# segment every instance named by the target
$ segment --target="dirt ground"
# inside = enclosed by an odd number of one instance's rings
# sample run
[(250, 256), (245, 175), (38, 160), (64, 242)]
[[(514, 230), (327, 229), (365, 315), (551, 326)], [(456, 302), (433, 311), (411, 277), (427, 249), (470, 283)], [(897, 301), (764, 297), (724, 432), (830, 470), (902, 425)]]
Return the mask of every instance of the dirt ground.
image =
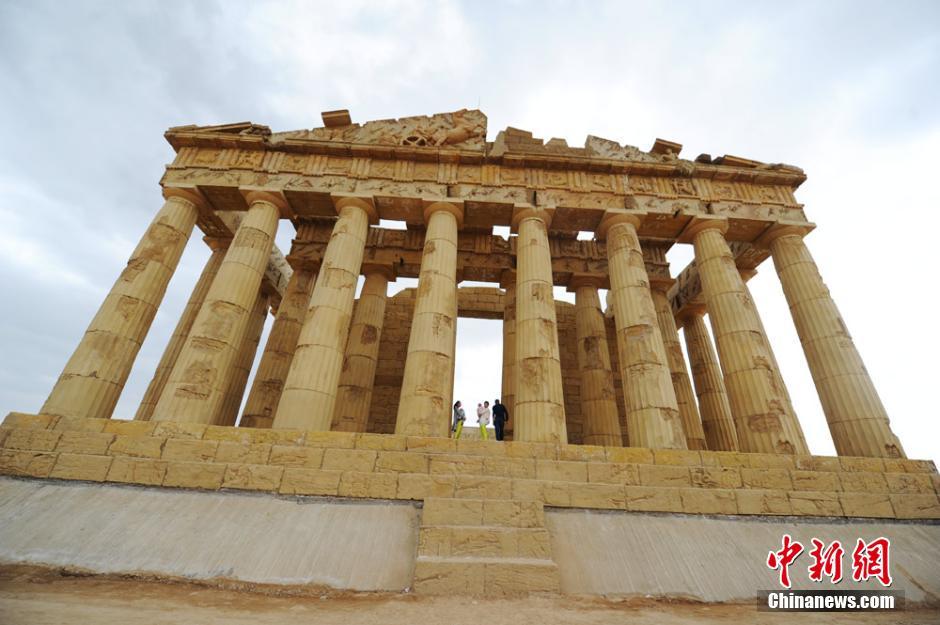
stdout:
[(636, 625), (675, 625), (695, 623), (731, 625), (799, 623), (803, 625), (822, 623), (835, 625), (889, 623), (893, 625), (940, 624), (940, 611), (922, 610), (886, 613), (771, 614), (757, 611), (755, 605), (705, 604), (641, 600), (619, 601), (591, 598), (536, 596), (518, 599), (493, 599), (454, 597), (418, 597), (413, 595), (339, 594), (307, 594), (291, 596), (208, 587), (192, 584), (60, 575), (54, 572), (33, 569), (5, 568), (0, 569), (0, 622), (4, 625), (57, 625), (65, 623), (175, 625), (179, 623), (269, 625), (307, 623), (327, 623), (331, 625), (510, 625), (585, 625), (617, 623)]

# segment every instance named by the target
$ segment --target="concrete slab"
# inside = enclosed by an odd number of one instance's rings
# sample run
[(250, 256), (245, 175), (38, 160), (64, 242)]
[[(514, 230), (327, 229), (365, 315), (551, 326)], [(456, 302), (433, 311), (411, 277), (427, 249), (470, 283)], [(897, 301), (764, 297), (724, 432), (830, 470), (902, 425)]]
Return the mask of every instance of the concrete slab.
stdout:
[(401, 591), (411, 585), (417, 541), (418, 510), (414, 505), (381, 501), (331, 501), (313, 498), (283, 498), (234, 492), (201, 492), (113, 485), (0, 478), (0, 564), (29, 564), (79, 568), (102, 574), (140, 574), (197, 580), (228, 579), (260, 584), (311, 585), (362, 591)]
[[(807, 548), (790, 569), (794, 589), (882, 589), (878, 582), (857, 583), (852, 581), (851, 553), (860, 537), (868, 541), (883, 535), (891, 540), (890, 562), (894, 590), (904, 590), (907, 601), (940, 604), (940, 525), (928, 522), (908, 522), (849, 519), (812, 519), (792, 517), (724, 517), (553, 509), (546, 511), (546, 522), (552, 538), (553, 556), (560, 569), (562, 592), (621, 596), (682, 597), (711, 602), (754, 600), (758, 590), (778, 589), (778, 573), (765, 565), (769, 551), (781, 549), (782, 534), (788, 533)], [(836, 587), (825, 581), (817, 585), (808, 580), (807, 568), (812, 561), (808, 554), (813, 536), (826, 543), (839, 539), (846, 551), (843, 561), (844, 580)]]

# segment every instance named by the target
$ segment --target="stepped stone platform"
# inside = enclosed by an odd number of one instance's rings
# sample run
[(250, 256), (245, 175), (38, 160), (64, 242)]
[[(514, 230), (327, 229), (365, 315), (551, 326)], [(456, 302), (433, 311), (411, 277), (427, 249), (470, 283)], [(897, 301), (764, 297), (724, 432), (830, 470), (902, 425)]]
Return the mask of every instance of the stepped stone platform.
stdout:
[[(505, 596), (534, 593), (648, 594), (647, 582), (624, 574), (651, 556), (705, 562), (703, 551), (717, 531), (751, 547), (759, 561), (787, 530), (810, 523), (831, 532), (883, 533), (904, 550), (896, 561), (906, 562), (903, 578), (915, 596), (928, 604), (940, 594), (931, 579), (931, 565), (940, 555), (940, 477), (933, 462), (923, 460), (760, 454), (469, 440), (339, 432), (242, 428), (176, 423), (58, 417), (10, 413), (0, 427), (0, 475), (0, 492), (16, 505), (0, 506), (0, 523), (7, 526), (0, 564), (33, 564), (108, 573), (205, 580), (236, 579), (252, 583), (376, 591)], [(742, 567), (748, 577), (700, 587), (677, 565), (657, 583), (665, 596), (698, 596), (707, 601), (741, 600), (741, 587), (753, 587), (754, 568)], [(161, 537), (124, 531), (93, 538), (119, 516), (140, 513), (148, 523), (167, 528)], [(649, 554), (650, 537), (665, 537), (680, 517), (687, 541), (666, 541)], [(177, 553), (179, 531), (198, 539), (176, 557), (156, 562), (144, 553)], [(589, 562), (602, 562), (611, 575), (590, 574)], [(714, 518), (738, 523), (715, 530)], [(89, 535), (88, 544), (77, 544), (74, 535)], [(226, 554), (224, 567), (211, 553)], [(594, 516), (561, 516), (566, 511)], [(29, 519), (43, 519), (37, 530)]]
[(194, 424), (58, 417), (10, 413), (0, 427), (0, 473), (8, 475), (212, 490), (235, 489), (285, 494), (414, 500), (421, 501), (429, 497), (535, 501), (554, 507), (702, 514), (811, 516), (906, 519), (940, 519), (940, 476), (933, 461), (889, 458), (809, 456), (486, 441), (339, 432), (243, 428)]

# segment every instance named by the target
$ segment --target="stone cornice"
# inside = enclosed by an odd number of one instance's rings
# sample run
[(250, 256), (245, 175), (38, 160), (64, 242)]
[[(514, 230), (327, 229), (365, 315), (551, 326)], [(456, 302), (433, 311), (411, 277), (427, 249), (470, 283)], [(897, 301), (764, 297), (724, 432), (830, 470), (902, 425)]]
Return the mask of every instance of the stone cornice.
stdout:
[(234, 136), (200, 130), (171, 130), (165, 133), (166, 139), (178, 153), (184, 148), (232, 149), (365, 158), (433, 163), (486, 164), (525, 168), (529, 167), (603, 173), (618, 173), (670, 177), (698, 178), (786, 186), (796, 190), (807, 178), (802, 172), (764, 168), (744, 168), (721, 165), (694, 163), (690, 169), (671, 162), (654, 163), (637, 161), (625, 161), (596, 157), (515, 153), (500, 155), (489, 154), (484, 150), (425, 147), (385, 146), (305, 139), (295, 139), (274, 143), (256, 135)]
[(323, 114), (324, 127), (314, 129), (272, 133), (268, 127), (247, 122), (201, 127), (192, 125), (169, 128), (164, 136), (178, 153), (190, 148), (258, 151), (434, 163), (503, 165), (510, 167), (559, 169), (587, 172), (710, 179), (787, 186), (795, 190), (806, 178), (801, 169), (788, 165), (764, 163), (728, 155), (713, 159), (704, 153), (692, 161), (679, 158), (680, 144), (658, 138), (649, 152), (598, 137), (588, 136), (583, 148), (569, 147), (563, 139), (542, 140), (523, 130), (508, 128), (499, 132), (494, 142), (486, 142), (487, 120), (482, 111), (463, 110), (454, 112), (353, 124), (347, 111), (330, 111)]

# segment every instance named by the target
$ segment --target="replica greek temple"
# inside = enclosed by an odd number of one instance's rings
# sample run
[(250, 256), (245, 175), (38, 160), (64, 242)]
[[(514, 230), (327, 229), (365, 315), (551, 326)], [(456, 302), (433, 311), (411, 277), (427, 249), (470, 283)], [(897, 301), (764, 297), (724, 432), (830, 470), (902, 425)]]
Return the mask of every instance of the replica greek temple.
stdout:
[[(110, 419), (188, 240), (197, 225), (211, 252), (134, 418), (138, 420), (261, 428), (384, 433), (429, 437), (449, 437), (459, 315), (503, 320), (502, 392), (515, 441), (805, 455), (810, 453), (747, 282), (768, 257), (778, 275), (839, 456), (905, 457), (867, 370), (803, 239), (814, 227), (793, 194), (806, 177), (797, 167), (729, 156), (680, 159), (681, 145), (658, 139), (648, 152), (591, 135), (581, 149), (510, 127), (486, 142), (486, 116), (474, 110), (358, 124), (343, 110), (323, 113), (323, 128), (279, 133), (253, 123), (172, 127), (165, 136), (177, 153), (161, 181), (165, 201), (108, 294), (41, 409), (39, 415)], [(664, 255), (676, 243), (694, 246), (694, 262), (673, 274)], [(286, 259), (273, 243), (284, 219), (291, 222), (297, 233)], [(399, 277), (418, 278), (418, 287), (388, 297), (388, 285)], [(575, 293), (576, 305), (553, 300), (556, 285)], [(266, 345), (258, 344), (269, 311), (276, 316)], [(493, 288), (458, 288), (462, 280), (490, 282)], [(378, 227), (380, 219), (406, 223), (404, 231)], [(493, 235), (493, 226), (512, 226), (509, 239)], [(258, 349), (262, 353), (252, 385), (247, 383)], [(597, 290), (610, 289), (605, 312)], [(687, 360), (678, 337), (680, 328), (686, 337)], [(579, 232), (594, 232), (593, 240), (578, 240)]]

